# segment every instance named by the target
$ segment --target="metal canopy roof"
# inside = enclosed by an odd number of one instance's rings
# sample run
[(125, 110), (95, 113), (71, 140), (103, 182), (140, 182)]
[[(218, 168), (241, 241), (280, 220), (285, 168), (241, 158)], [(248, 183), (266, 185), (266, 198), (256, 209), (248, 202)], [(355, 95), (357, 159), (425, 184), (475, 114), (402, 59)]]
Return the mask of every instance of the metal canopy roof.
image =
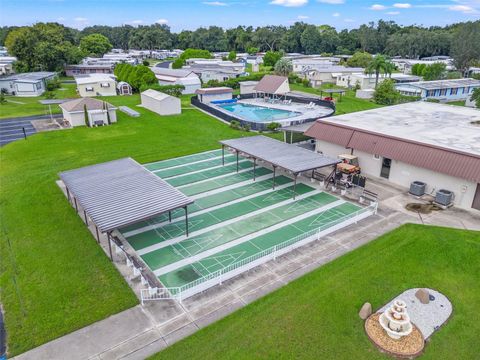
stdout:
[(277, 166), (297, 174), (301, 172), (312, 170), (336, 164), (342, 161), (328, 157), (312, 151), (298, 147), (298, 146), (285, 143), (261, 135), (257, 136), (249, 137), (220, 141), (220, 143), (234, 149), (258, 159), (263, 160), (275, 166)]
[(193, 203), (191, 199), (163, 180), (147, 170), (131, 158), (121, 159), (63, 172), (59, 174), (69, 191), (76, 199), (99, 229), (100, 231), (105, 232), (129, 225)]

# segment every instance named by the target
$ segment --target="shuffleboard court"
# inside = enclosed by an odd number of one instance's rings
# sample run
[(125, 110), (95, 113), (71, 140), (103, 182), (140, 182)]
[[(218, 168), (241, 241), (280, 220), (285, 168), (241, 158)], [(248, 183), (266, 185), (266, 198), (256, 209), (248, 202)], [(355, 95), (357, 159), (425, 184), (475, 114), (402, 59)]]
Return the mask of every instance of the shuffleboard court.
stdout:
[(333, 225), (338, 221), (360, 210), (360, 207), (350, 203), (344, 203), (340, 205), (296, 222), (232, 247), (193, 263), (159, 276), (160, 281), (167, 287), (179, 287), (220, 270), (245, 259), (286, 241), (295, 239), (296, 237), (313, 230), (317, 229), (322, 226)]
[[(179, 190), (186, 195), (191, 196), (200, 194), (209, 191), (219, 189), (223, 187), (235, 184), (244, 181), (252, 180), (253, 172), (251, 171), (240, 173), (234, 173), (227, 176), (196, 184), (195, 183), (181, 188)], [(270, 174), (272, 174), (272, 170), (265, 168), (256, 168), (256, 176), (258, 177)]]
[[(190, 233), (239, 217), (246, 215), (250, 213), (292, 199), (293, 186), (274, 191), (256, 197), (232, 204), (204, 213), (189, 218), (189, 227)], [(156, 244), (181, 236), (185, 233), (185, 222), (182, 220), (164, 225), (161, 227), (140, 233), (126, 238), (132, 247), (137, 251)], [(296, 189), (296, 194), (301, 195), (306, 194), (315, 190), (315, 189), (304, 184), (299, 184)]]
[(179, 242), (148, 253), (140, 256), (153, 271), (165, 266), (200, 253), (204, 251), (227, 243), (253, 233), (272, 226), (314, 210), (321, 210), (322, 207), (339, 199), (327, 193), (322, 192), (273, 209), (239, 221), (184, 240)]
[[(176, 177), (172, 177), (165, 180), (167, 182), (171, 185), (177, 187), (194, 183), (200, 181), (221, 176), (230, 174), (236, 172), (237, 166), (236, 164), (229, 164), (221, 167), (208, 169), (198, 172), (191, 174), (186, 174)], [(249, 161), (241, 161), (238, 165), (238, 169), (241, 170), (252, 168), (253, 164)]]
[[(249, 196), (272, 189), (273, 179), (268, 179), (264, 180), (258, 181), (245, 185), (196, 199), (194, 203), (188, 206), (188, 212), (192, 215), (199, 211), (231, 202)], [(168, 220), (168, 214), (164, 214), (162, 215), (151, 219), (147, 221), (143, 221), (121, 229), (121, 232), (127, 236), (129, 232), (162, 223)], [(292, 180), (284, 176), (278, 176), (275, 181), (276, 186), (282, 186), (292, 182)], [(172, 212), (172, 219), (176, 219), (184, 216), (185, 214), (183, 209), (179, 209)]]
[[(158, 176), (164, 179), (168, 179), (169, 177), (182, 175), (187, 174), (191, 172), (198, 171), (211, 168), (217, 166), (222, 166), (222, 158), (214, 158), (214, 159), (198, 162), (191, 163), (176, 167), (159, 170), (153, 172)], [(225, 156), (225, 164), (233, 163), (237, 160), (234, 156), (228, 155), (230, 156)]]
[(189, 155), (182, 157), (174, 158), (156, 162), (145, 165), (146, 168), (151, 171), (162, 169), (185, 164), (204, 160), (217, 157), (221, 157), (222, 152), (220, 149), (211, 151)]

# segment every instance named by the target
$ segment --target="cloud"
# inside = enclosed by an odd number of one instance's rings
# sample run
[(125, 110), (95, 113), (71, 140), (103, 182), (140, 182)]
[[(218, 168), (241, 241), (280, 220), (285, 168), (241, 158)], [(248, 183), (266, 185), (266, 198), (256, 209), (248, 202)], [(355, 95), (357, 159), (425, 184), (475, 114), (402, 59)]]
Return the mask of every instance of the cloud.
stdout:
[(456, 5), (448, 7), (449, 10), (454, 11), (461, 12), (469, 14), (470, 13), (475, 13), (476, 11), (475, 9), (470, 6), (466, 5)]
[(344, 4), (345, 2), (345, 0), (317, 0), (318, 2), (328, 4)]
[(401, 13), (398, 11), (388, 11), (390, 12), (386, 12), (386, 14), (391, 15), (397, 15)]
[(204, 5), (215, 6), (228, 6), (228, 4), (224, 2), (216, 1), (207, 1), (203, 2)]
[(368, 9), (372, 10), (377, 11), (385, 10), (387, 7), (383, 5), (379, 4), (375, 4), (373, 5)]
[(142, 20), (134, 20), (129, 23), (136, 25), (142, 24), (145, 22)]
[(331, 15), (334, 17), (339, 17), (340, 15), (340, 13), (336, 12)]
[(393, 4), (393, 7), (403, 9), (407, 9), (412, 7), (412, 5), (408, 3), (397, 3)]
[(56, 20), (60, 22), (67, 20), (63, 17), (58, 17)]
[(309, 16), (303, 15), (299, 15), (298, 14), (297, 19), (302, 20), (309, 19)]
[(167, 24), (168, 22), (168, 20), (166, 19), (159, 19), (154, 23), (159, 24)]
[(77, 22), (87, 22), (88, 20), (87, 18), (83, 17), (78, 17), (74, 18), (74, 21)]
[(283, 6), (288, 7), (298, 7), (306, 5), (308, 2), (308, 0), (274, 0), (270, 2), (270, 4), (275, 5)]

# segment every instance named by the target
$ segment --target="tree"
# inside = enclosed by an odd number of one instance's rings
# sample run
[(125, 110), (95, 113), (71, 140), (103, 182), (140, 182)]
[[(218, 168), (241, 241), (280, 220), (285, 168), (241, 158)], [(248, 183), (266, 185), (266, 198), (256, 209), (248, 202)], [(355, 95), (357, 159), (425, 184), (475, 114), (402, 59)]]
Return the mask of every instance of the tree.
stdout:
[(352, 67), (356, 67), (367, 68), (370, 63), (371, 63), (373, 59), (372, 55), (366, 52), (360, 51), (356, 51), (352, 56), (352, 57), (347, 60), (347, 66)]
[(228, 55), (228, 60), (233, 61), (235, 61), (237, 57), (237, 55), (235, 51), (230, 51)]
[(184, 64), (185, 66), (185, 61), (190, 58), (202, 58), (209, 59), (213, 57), (209, 51), (207, 50), (189, 48), (184, 51), (172, 64), (172, 68), (176, 69), (181, 68)]
[(263, 58), (263, 62), (265, 66), (270, 66), (274, 67), (278, 60), (280, 60), (282, 57), (282, 53), (281, 53), (277, 51), (267, 51), (264, 56)]
[(477, 108), (480, 108), (480, 88), (475, 88), (477, 89), (474, 89), (472, 94), (470, 98), (471, 101), (474, 101)]
[(80, 46), (79, 44), (80, 49), (84, 54), (88, 56), (101, 57), (112, 49), (112, 45), (108, 39), (108, 38), (103, 35), (99, 34), (91, 34), (84, 37), (80, 40)]
[(457, 69), (465, 72), (469, 65), (474, 61), (480, 59), (480, 20), (475, 22), (468, 22), (460, 25), (454, 34), (452, 45), (452, 56), (454, 59)]
[(385, 105), (392, 105), (397, 103), (401, 97), (400, 93), (396, 90), (394, 81), (390, 79), (386, 79), (379, 84), (374, 93), (373, 97), (373, 101), (378, 104)]
[(423, 76), (424, 70), (425, 72), (426, 64), (422, 63), (417, 63), (412, 66), (411, 71), (412, 75), (421, 76)]
[(260, 27), (256, 29), (252, 37), (253, 42), (262, 50), (266, 50), (273, 51), (277, 50), (284, 33), (286, 32), (286, 28), (282, 26), (267, 26), (265, 27)]
[(288, 76), (293, 70), (293, 66), (291, 61), (285, 58), (280, 58), (276, 63), (274, 67), (274, 70), (277, 75), (286, 76)]
[(306, 54), (317, 54), (321, 52), (321, 44), (322, 38), (319, 31), (316, 27), (312, 25), (308, 25), (305, 29), (301, 36), (301, 44)]
[(446, 76), (446, 65), (443, 63), (437, 63), (439, 62), (428, 65), (423, 69), (422, 73), (423, 79), (427, 81), (444, 79)]
[(368, 74), (375, 74), (375, 88), (377, 88), (378, 84), (379, 77), (381, 73), (385, 74), (391, 74), (391, 71), (392, 73), (394, 67), (392, 63), (382, 55), (378, 54), (377, 54), (366, 68), (365, 72)]
[(259, 48), (255, 47), (250, 47), (247, 49), (247, 53), (250, 55), (255, 55), (259, 52)]

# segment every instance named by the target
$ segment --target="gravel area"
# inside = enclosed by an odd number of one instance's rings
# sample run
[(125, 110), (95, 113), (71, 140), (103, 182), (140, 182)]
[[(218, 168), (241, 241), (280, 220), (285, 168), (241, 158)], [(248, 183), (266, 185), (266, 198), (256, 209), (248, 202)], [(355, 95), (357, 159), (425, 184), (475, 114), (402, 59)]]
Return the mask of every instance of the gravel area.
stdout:
[(376, 312), (378, 313), (382, 313), (390, 307), (394, 300), (401, 299), (407, 303), (407, 311), (410, 317), (412, 323), (416, 325), (423, 335), (426, 340), (447, 321), (452, 312), (452, 305), (447, 297), (435, 290), (426, 288), (430, 294), (430, 302), (427, 304), (422, 304), (415, 295), (418, 289), (419, 288), (414, 288), (405, 291), (401, 294), (397, 296)]

